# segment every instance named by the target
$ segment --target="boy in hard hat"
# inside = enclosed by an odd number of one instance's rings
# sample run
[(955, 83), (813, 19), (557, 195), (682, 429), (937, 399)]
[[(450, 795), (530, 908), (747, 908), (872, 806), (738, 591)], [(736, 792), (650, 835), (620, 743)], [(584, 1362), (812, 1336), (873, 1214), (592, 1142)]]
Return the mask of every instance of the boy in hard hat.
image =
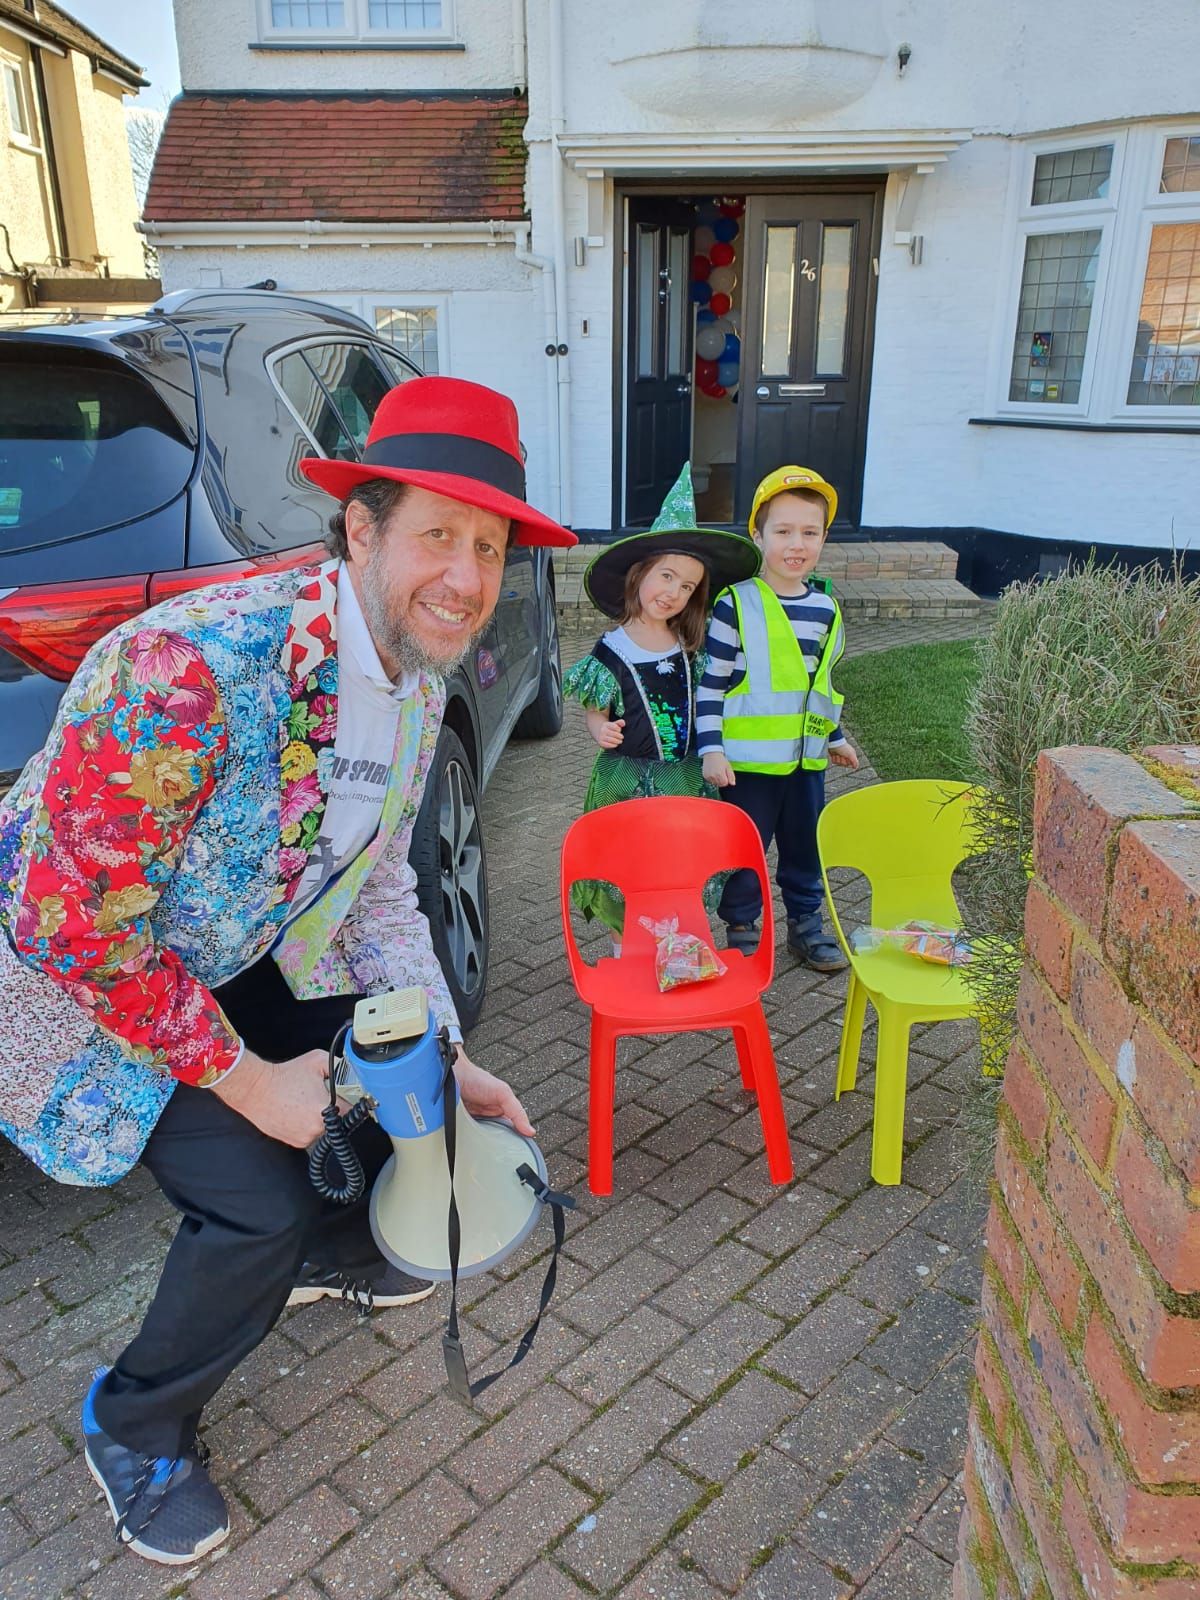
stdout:
[[(824, 774), (828, 762), (856, 769), (859, 757), (840, 729), (841, 695), (834, 689), (831, 673), (844, 648), (844, 626), (836, 599), (809, 584), (838, 505), (837, 491), (813, 469), (786, 465), (765, 476), (755, 493), (749, 528), (763, 555), (760, 575), (733, 585), (716, 600), (706, 638), (707, 665), (696, 696), (697, 748), (702, 757), (704, 777), (719, 789), (723, 800), (739, 805), (755, 822), (766, 850), (774, 837), (778, 855), (777, 878), (788, 918), (788, 948), (805, 964), (821, 973), (839, 971), (847, 964), (836, 941), (823, 928), (821, 912), (823, 893), (815, 829), (824, 801)], [(756, 948), (763, 905), (757, 874), (744, 868), (730, 875), (719, 906), (730, 947), (746, 952)]]

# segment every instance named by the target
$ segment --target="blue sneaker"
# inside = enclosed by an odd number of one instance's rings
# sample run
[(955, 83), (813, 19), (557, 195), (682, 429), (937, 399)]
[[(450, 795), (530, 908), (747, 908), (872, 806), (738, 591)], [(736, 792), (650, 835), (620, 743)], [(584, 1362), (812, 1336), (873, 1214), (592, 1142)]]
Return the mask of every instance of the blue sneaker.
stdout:
[(225, 1540), (229, 1532), (229, 1519), (224, 1500), (212, 1482), (206, 1468), (206, 1452), (198, 1445), (177, 1460), (150, 1457), (117, 1442), (101, 1430), (94, 1413), (94, 1394), (107, 1373), (103, 1369), (97, 1373), (83, 1405), (82, 1416), (86, 1461), (92, 1476), (104, 1492), (119, 1540), (142, 1557), (161, 1564), (186, 1564), (206, 1554)]

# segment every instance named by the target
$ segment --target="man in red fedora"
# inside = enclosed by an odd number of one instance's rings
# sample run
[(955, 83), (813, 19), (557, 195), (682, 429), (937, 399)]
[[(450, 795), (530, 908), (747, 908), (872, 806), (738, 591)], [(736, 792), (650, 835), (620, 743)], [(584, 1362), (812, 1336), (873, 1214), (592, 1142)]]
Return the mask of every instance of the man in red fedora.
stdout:
[(290, 1303), (336, 1294), (376, 1307), (402, 1305), (432, 1291), (384, 1262), (370, 1235), (366, 1196), (391, 1144), (370, 1121), (356, 1136), (368, 1180), (362, 1203), (339, 1207), (321, 1199), (308, 1178), (305, 1147), (321, 1133), (329, 1045), (361, 994), (419, 984), (459, 1045), (455, 1071), (466, 1108), (533, 1131), (512, 1089), (468, 1059), (407, 864), (411, 834), (443, 714), (443, 673), (461, 659), (496, 607), (508, 543), (571, 545), (574, 536), (527, 505), (516, 411), (499, 393), (457, 379), (424, 377), (389, 392), (378, 410), (361, 462), (306, 459), (302, 470), (340, 502), (330, 521), (329, 563), (182, 594), (121, 625), (93, 648), (66, 691), (50, 738), (0, 804), (0, 1130), (53, 1178), (76, 1184), (112, 1184), (141, 1159), (182, 1219), (139, 1333), (90, 1388), (82, 1410), (87, 1461), (126, 1544), (159, 1563), (188, 1563), (224, 1540), (230, 1523), (195, 1433), (203, 1407)]

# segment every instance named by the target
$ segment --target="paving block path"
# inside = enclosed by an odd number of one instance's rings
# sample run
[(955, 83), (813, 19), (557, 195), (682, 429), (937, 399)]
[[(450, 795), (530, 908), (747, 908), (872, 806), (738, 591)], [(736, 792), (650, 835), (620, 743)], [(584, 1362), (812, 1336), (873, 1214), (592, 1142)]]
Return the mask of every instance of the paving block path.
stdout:
[[(120, 1551), (80, 1453), (78, 1405), (93, 1368), (115, 1356), (135, 1327), (173, 1230), (173, 1215), (140, 1170), (111, 1190), (66, 1189), (44, 1180), (7, 1145), (0, 1156), (0, 1600), (258, 1600), (281, 1594), (292, 1600), (574, 1600), (599, 1596), (633, 1600), (943, 1600), (950, 1595), (984, 1198), (966, 1188), (954, 1124), (965, 1080), (979, 1069), (971, 1028), (947, 1023), (919, 1032), (911, 1058), (904, 1184), (881, 1190), (868, 1178), (872, 1075), (835, 1105), (831, 1091), (845, 980), (806, 972), (781, 951), (768, 1006), (798, 1176), (785, 1190), (769, 1185), (757, 1116), (725, 1036), (628, 1041), (618, 1057), (615, 1194), (599, 1200), (586, 1192), (587, 1022), (568, 980), (557, 913), (556, 848), (584, 793), (594, 750), (571, 713), (557, 740), (512, 744), (485, 797), (494, 933), (488, 1004), (471, 1053), (515, 1082), (537, 1124), (554, 1181), (578, 1194), (557, 1295), (532, 1357), (468, 1409), (446, 1391), (439, 1347), (445, 1297), (360, 1321), (340, 1302), (290, 1312), (213, 1402), (205, 1431), (234, 1522), (228, 1546), (191, 1568), (156, 1568)], [(468, 1284), (465, 1341), (480, 1366), (529, 1319), (545, 1265), (548, 1230), (504, 1274)], [(942, 636), (935, 626), (877, 625), (894, 642)], [(850, 920), (864, 915), (863, 895), (847, 887)]]

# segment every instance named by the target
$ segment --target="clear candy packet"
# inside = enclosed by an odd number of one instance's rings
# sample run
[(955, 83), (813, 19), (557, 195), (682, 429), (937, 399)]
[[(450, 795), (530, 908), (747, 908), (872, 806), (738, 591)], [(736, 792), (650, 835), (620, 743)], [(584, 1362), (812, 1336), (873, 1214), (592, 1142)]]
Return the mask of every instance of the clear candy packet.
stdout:
[(638, 922), (651, 933), (656, 940), (655, 967), (659, 990), (665, 992), (677, 986), (713, 980), (728, 971), (726, 965), (705, 940), (694, 934), (679, 932), (678, 917), (656, 922), (647, 917), (641, 917)]
[(899, 928), (883, 929), (871, 926), (860, 926), (851, 933), (849, 943), (854, 952), (867, 954), (884, 947), (896, 948), (931, 963), (956, 967), (969, 965), (973, 953), (970, 943), (961, 930), (915, 919)]

